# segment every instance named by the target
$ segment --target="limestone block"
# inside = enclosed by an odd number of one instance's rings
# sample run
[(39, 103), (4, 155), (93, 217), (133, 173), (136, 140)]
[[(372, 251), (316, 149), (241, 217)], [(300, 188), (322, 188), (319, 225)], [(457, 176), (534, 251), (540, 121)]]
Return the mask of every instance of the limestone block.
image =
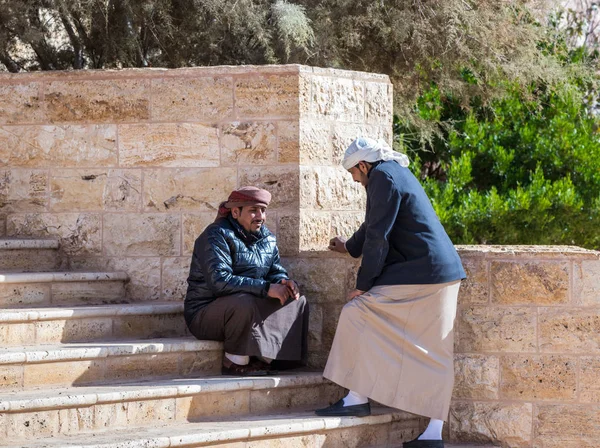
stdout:
[(313, 167), (301, 166), (299, 168), (299, 198), (301, 207), (305, 209), (316, 209), (317, 205), (317, 181), (316, 172)]
[(560, 404), (537, 404), (536, 411), (537, 417), (534, 423), (534, 430), (536, 435), (540, 438), (547, 440), (549, 439), (568, 440), (574, 441), (585, 438), (590, 438), (595, 439), (597, 446), (597, 441), (600, 436), (600, 427), (597, 422), (600, 421), (600, 405)]
[(59, 417), (58, 413), (50, 411), (39, 411), (31, 413), (15, 413), (7, 414), (6, 425), (7, 439), (12, 441), (17, 440), (31, 439), (33, 433), (38, 438), (49, 437), (58, 434), (59, 426)]
[(149, 422), (155, 422), (155, 424), (163, 423), (175, 420), (175, 398), (170, 399), (152, 400), (140, 400), (129, 403), (127, 409), (127, 426), (147, 426)]
[(337, 324), (340, 316), (346, 303), (345, 293), (344, 295), (344, 300), (336, 303), (326, 303), (322, 305), (323, 311), (324, 321), (327, 322), (323, 329), (321, 349), (325, 359), (326, 360), (329, 354), (329, 350), (334, 339), (337, 328)]
[(331, 216), (329, 212), (300, 211), (300, 231), (299, 240), (300, 244), (299, 251), (326, 251), (332, 235), (331, 228)]
[(529, 262), (510, 262), (492, 261), (490, 267), (491, 289), (492, 303), (516, 305), (517, 304), (566, 304), (569, 300), (569, 263)]
[(43, 213), (11, 215), (7, 218), (7, 232), (8, 236), (51, 237), (57, 237), (60, 242), (61, 250), (70, 255), (89, 255), (100, 254), (102, 247), (102, 219), (100, 214), (90, 213), (61, 213), (57, 214)]
[(29, 307), (35, 307), (36, 305), (49, 304), (51, 295), (49, 283), (41, 284), (0, 284), (0, 308)]
[(307, 165), (331, 165), (333, 161), (332, 158), (333, 152), (331, 124), (320, 120), (306, 120), (300, 121), (300, 163)]
[(0, 345), (12, 346), (17, 345), (32, 345), (36, 339), (35, 327), (28, 323), (5, 323), (1, 326), (5, 327), (0, 332)]
[(43, 321), (37, 322), (30, 327), (35, 327), (35, 342), (38, 344), (53, 344), (63, 342), (79, 342), (110, 339), (112, 335), (112, 331), (113, 323), (111, 318), (94, 318), (92, 319), (84, 319), (62, 320)]
[(142, 182), (142, 170), (128, 169), (108, 170), (108, 174), (104, 188), (103, 199), (104, 209), (110, 211), (135, 211), (140, 210), (141, 206)]
[(595, 306), (600, 305), (600, 261), (596, 260), (592, 260), (588, 261), (583, 261), (580, 263), (574, 263), (574, 276), (573, 281), (574, 285), (573, 290), (575, 303), (584, 306)]
[(275, 125), (269, 122), (233, 122), (223, 126), (221, 131), (222, 135), (221, 142), (222, 147), (221, 152), (222, 165), (257, 165), (272, 164), (276, 162), (277, 158), (277, 139)]
[(25, 84), (13, 84), (0, 86), (0, 123), (4, 124), (33, 123), (37, 123), (45, 121), (45, 116), (42, 105), (41, 99), (41, 83), (27, 83)]
[(115, 290), (115, 294), (120, 294), (121, 301), (126, 298), (131, 300), (138, 301), (154, 300), (160, 298), (160, 287), (161, 267), (160, 258), (156, 257), (135, 257), (131, 258), (118, 256), (113, 258), (88, 258), (78, 259), (76, 258), (71, 260), (71, 268), (78, 270), (91, 270), (124, 271), (129, 275), (130, 279), (124, 286), (124, 292)]
[(539, 342), (541, 351), (549, 353), (567, 353), (600, 354), (600, 312), (596, 308), (566, 309), (548, 307), (539, 309)]
[(366, 82), (365, 85), (366, 92), (365, 99), (365, 108), (366, 122), (378, 125), (385, 124), (391, 124), (393, 117), (393, 85), (385, 83)]
[(204, 393), (196, 395), (192, 397), (177, 398), (177, 421), (197, 421), (203, 418), (209, 418), (242, 415), (246, 415), (250, 413), (249, 390), (234, 391), (211, 393)]
[(536, 350), (536, 333), (537, 317), (535, 308), (517, 307), (494, 308), (488, 307), (477, 307), (473, 306), (458, 310), (456, 323), (459, 337), (456, 343), (456, 350), (461, 353), (480, 352), (532, 352)]
[(459, 293), (459, 303), (462, 305), (477, 304), (486, 304), (489, 300), (489, 270), (487, 261), (482, 257), (466, 257), (462, 256), (462, 263), (468, 278), (462, 281)]
[(147, 212), (158, 211), (175, 211), (179, 210), (200, 211), (212, 211), (216, 214), (220, 202), (226, 200), (232, 190), (236, 188), (236, 169), (232, 168), (192, 169), (155, 169), (146, 171), (144, 177), (144, 185), (143, 200), (144, 208)]
[(311, 111), (311, 100), (312, 96), (311, 92), (312, 86), (312, 74), (300, 73), (298, 77), (299, 89), (299, 112), (300, 116), (304, 118), (309, 116)]
[(456, 401), (451, 404), (449, 419), (450, 435), (452, 441), (502, 444), (502, 446), (514, 448), (530, 447), (532, 439), (532, 418), (533, 413), (532, 404), (528, 403), (519, 404), (515, 403), (481, 402), (464, 402)]
[(300, 146), (301, 142), (299, 130), (299, 126), (297, 121), (278, 121), (277, 126), (278, 152), (278, 163), (298, 163), (300, 159)]
[(365, 188), (360, 184), (353, 181), (351, 175), (341, 167), (316, 167), (314, 170), (316, 177), (316, 208), (326, 210), (349, 210), (364, 211), (366, 207), (366, 195)]
[(536, 401), (541, 400), (551, 400), (558, 401), (575, 399), (577, 391), (577, 359), (569, 356), (535, 355), (514, 355), (501, 357), (501, 371), (500, 394), (503, 399)]
[(187, 278), (189, 274), (189, 268), (191, 261), (191, 257), (187, 256), (188, 257), (166, 258), (163, 260), (162, 271), (162, 283), (163, 287), (162, 298), (168, 300), (183, 300), (187, 290)]
[(300, 217), (298, 213), (282, 213), (278, 213), (277, 234), (277, 243), (281, 256), (293, 256), (299, 254), (300, 242)]
[(107, 181), (107, 170), (95, 169), (89, 170), (59, 170), (52, 172), (50, 183), (50, 210), (54, 212), (69, 211), (99, 211), (103, 209), (103, 197)]
[[(185, 255), (191, 255), (194, 247), (195, 241), (205, 229), (209, 225), (214, 222), (217, 212), (207, 212), (190, 214), (186, 213), (182, 214), (183, 228), (183, 248), (182, 253)], [(267, 218), (270, 222), (270, 216), (267, 212)]]
[(313, 350), (319, 348), (321, 344), (324, 325), (323, 317), (323, 309), (320, 305), (316, 304), (311, 304), (310, 308), (309, 321), (308, 342), (309, 346), (309, 350)]
[(552, 438), (548, 439), (544, 438), (539, 438), (534, 441), (533, 448), (596, 448), (597, 444), (597, 440), (593, 438), (584, 438), (584, 436), (576, 436), (570, 440), (562, 438)]
[(0, 169), (0, 213), (16, 213), (39, 212), (45, 211), (48, 201), (47, 197), (48, 175), (47, 171), (22, 169)]
[(6, 217), (2, 215), (0, 215), (0, 237), (5, 237), (6, 235)]
[(493, 356), (456, 354), (454, 361), (455, 381), (453, 397), (460, 399), (499, 399), (498, 394), (500, 378), (500, 364), (498, 356)]
[(324, 445), (318, 444), (312, 446), (329, 446), (334, 447), (357, 448), (372, 446), (387, 446), (389, 429), (388, 425), (382, 425), (367, 425), (355, 427), (348, 427), (338, 430), (328, 432), (326, 436), (326, 441)]
[(197, 352), (190, 352), (182, 353), (180, 357), (180, 374), (185, 377), (196, 377), (202, 375), (211, 375), (220, 374), (223, 354), (223, 350), (213, 351), (208, 351), (205, 350)]
[[(397, 421), (392, 421), (389, 438), (390, 437), (390, 444), (397, 444), (399, 447), (404, 442), (412, 440), (418, 437), (423, 432), (422, 421), (423, 419), (416, 416), (410, 418), (407, 413), (407, 416)], [(443, 437), (446, 441), (449, 438), (443, 433)], [(444, 429), (449, 425), (445, 424)], [(449, 446), (446, 443), (445, 446)]]
[(104, 370), (101, 362), (93, 360), (79, 360), (75, 361), (55, 363), (50, 369), (48, 363), (34, 364), (26, 364), (24, 367), (23, 382), (25, 388), (30, 388), (44, 386), (70, 386), (73, 384), (87, 384), (100, 381), (104, 379)]
[(120, 339), (160, 338), (185, 336), (186, 332), (186, 326), (182, 313), (166, 314), (135, 316), (123, 316), (113, 321), (113, 338)]
[(343, 389), (337, 385), (331, 384), (320, 384), (322, 385), (308, 386), (300, 388), (276, 388), (250, 391), (250, 404), (252, 413), (261, 413), (265, 414), (272, 413), (281, 413), (300, 408), (312, 408), (320, 406), (324, 407), (339, 400), (343, 395)]
[(102, 282), (90, 281), (88, 282), (83, 281), (79, 282), (55, 282), (51, 283), (52, 305), (86, 305), (95, 304), (122, 303), (125, 299), (125, 287), (122, 281), (100, 281)]
[(47, 117), (52, 123), (63, 122), (122, 122), (146, 120), (150, 118), (150, 80), (138, 79), (113, 79), (111, 80), (64, 81), (52, 81), (47, 84), (45, 90), (45, 100)]
[(580, 358), (579, 359), (579, 399), (581, 402), (600, 403), (600, 357), (589, 357), (585, 356)]
[(117, 165), (117, 125), (64, 125), (62, 126), (30, 126), (0, 127), (0, 166), (45, 167), (92, 167), (103, 166), (108, 167)]
[(94, 415), (95, 429), (102, 429), (119, 427), (123, 427), (127, 426), (127, 413), (130, 402), (121, 402), (119, 403), (114, 403), (94, 406)]
[(312, 76), (312, 95), (311, 114), (317, 117), (321, 117), (328, 120), (335, 120), (353, 122), (363, 122), (365, 118), (365, 89), (364, 82), (358, 80), (318, 76)]
[(219, 165), (219, 135), (217, 126), (194, 123), (155, 123), (151, 124), (119, 125), (119, 157), (120, 165), (124, 167), (158, 166), (167, 167), (214, 167)]
[(333, 128), (333, 134), (332, 141), (333, 147), (332, 160), (334, 165), (341, 164), (346, 148), (358, 137), (369, 137), (377, 140), (382, 139), (391, 145), (391, 135), (387, 129), (389, 126), (379, 126), (356, 123), (334, 123)]
[(299, 204), (299, 175), (297, 166), (267, 166), (265, 167), (256, 167), (240, 168), (239, 173), (239, 186), (254, 186), (268, 190), (272, 195), (272, 200), (270, 204), (270, 208), (297, 208)]
[(360, 227), (364, 223), (365, 211), (354, 211), (350, 212), (336, 212), (331, 214), (331, 236), (341, 236), (347, 239), (351, 237)]
[(83, 408), (82, 406), (77, 408), (73, 408), (61, 409), (58, 411), (59, 425), (58, 433), (62, 435), (75, 434), (79, 433), (81, 431), (89, 431), (94, 429), (94, 408), (92, 407)]
[[(23, 386), (23, 366), (5, 366), (0, 367), (0, 391), (4, 390), (13, 389), (17, 389)], [(2, 422), (0, 418), (0, 427)]]
[(346, 282), (348, 271), (348, 265), (345, 259), (341, 258), (299, 258), (287, 258), (283, 260), (284, 265), (288, 271), (290, 278), (294, 279), (299, 285), (301, 293), (305, 295), (310, 303), (323, 303), (340, 302), (345, 301), (346, 286)]
[(152, 96), (151, 102), (152, 106), (152, 119), (156, 121), (217, 121), (226, 119), (232, 115), (233, 109), (233, 83), (231, 77), (198, 77), (196, 78), (175, 78), (155, 79), (151, 80)]
[(297, 75), (288, 76), (274, 75), (263, 75), (259, 76), (234, 78), (235, 88), (235, 95), (236, 115), (241, 118), (258, 117), (296, 117), (299, 113), (299, 88)]
[(174, 215), (156, 214), (137, 214), (124, 213), (120, 214), (108, 214), (104, 216), (104, 249), (107, 256), (175, 256), (180, 254), (180, 218)]
[(157, 378), (177, 375), (179, 370), (179, 353), (159, 353), (157, 354), (150, 354), (130, 356), (119, 356), (107, 358), (105, 362), (105, 379), (108, 381), (117, 381), (138, 380), (141, 378)]

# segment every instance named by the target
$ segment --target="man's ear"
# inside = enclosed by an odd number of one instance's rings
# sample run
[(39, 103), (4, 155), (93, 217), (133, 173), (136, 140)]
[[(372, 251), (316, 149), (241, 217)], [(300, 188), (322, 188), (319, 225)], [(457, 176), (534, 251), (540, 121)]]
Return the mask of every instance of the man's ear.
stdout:
[(367, 162), (361, 161), (358, 165), (359, 170), (364, 174), (368, 174), (370, 166)]
[(239, 218), (241, 210), (239, 207), (235, 207), (231, 209), (231, 213), (233, 218), (235, 219)]

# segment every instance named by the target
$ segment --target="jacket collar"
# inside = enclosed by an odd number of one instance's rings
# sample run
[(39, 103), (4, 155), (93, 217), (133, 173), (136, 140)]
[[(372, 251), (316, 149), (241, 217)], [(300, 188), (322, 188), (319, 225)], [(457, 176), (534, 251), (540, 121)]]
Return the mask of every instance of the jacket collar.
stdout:
[(237, 234), (240, 238), (245, 244), (250, 245), (254, 244), (261, 240), (270, 235), (270, 231), (263, 225), (257, 234), (253, 233), (247, 231), (239, 224), (237, 220), (233, 218), (230, 214), (227, 218), (230, 223)]

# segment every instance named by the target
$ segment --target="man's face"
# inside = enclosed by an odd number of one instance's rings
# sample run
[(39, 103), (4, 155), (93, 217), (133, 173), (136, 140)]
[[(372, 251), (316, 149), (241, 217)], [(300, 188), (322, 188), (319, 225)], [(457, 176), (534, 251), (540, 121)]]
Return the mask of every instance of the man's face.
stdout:
[(366, 188), (368, 184), (368, 166), (363, 162), (358, 162), (360, 163), (353, 167), (348, 170), (352, 176), (352, 177), (355, 182), (359, 182)]
[(237, 207), (232, 209), (232, 215), (245, 230), (249, 232), (255, 233), (259, 231), (266, 220), (266, 207), (258, 205), (250, 205), (252, 206)]

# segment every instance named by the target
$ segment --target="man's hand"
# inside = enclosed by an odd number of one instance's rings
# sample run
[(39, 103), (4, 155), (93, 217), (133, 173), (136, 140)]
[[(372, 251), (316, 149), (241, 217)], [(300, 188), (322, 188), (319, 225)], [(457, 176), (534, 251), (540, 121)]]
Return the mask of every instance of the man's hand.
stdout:
[(278, 284), (272, 283), (269, 288), (268, 293), (268, 297), (275, 298), (279, 300), (282, 306), (283, 306), (288, 299), (291, 295), (289, 287), (283, 284)]
[(354, 289), (348, 294), (347, 299), (349, 301), (360, 295), (364, 294), (366, 292), (356, 289)]
[(290, 296), (294, 297), (295, 300), (298, 300), (300, 296), (300, 292), (296, 282), (294, 280), (288, 279), (283, 279), (280, 284), (287, 286), (290, 292)]
[(330, 240), (328, 248), (329, 250), (341, 253), (346, 253), (348, 252), (345, 246), (346, 239), (343, 238), (339, 236), (336, 236)]

